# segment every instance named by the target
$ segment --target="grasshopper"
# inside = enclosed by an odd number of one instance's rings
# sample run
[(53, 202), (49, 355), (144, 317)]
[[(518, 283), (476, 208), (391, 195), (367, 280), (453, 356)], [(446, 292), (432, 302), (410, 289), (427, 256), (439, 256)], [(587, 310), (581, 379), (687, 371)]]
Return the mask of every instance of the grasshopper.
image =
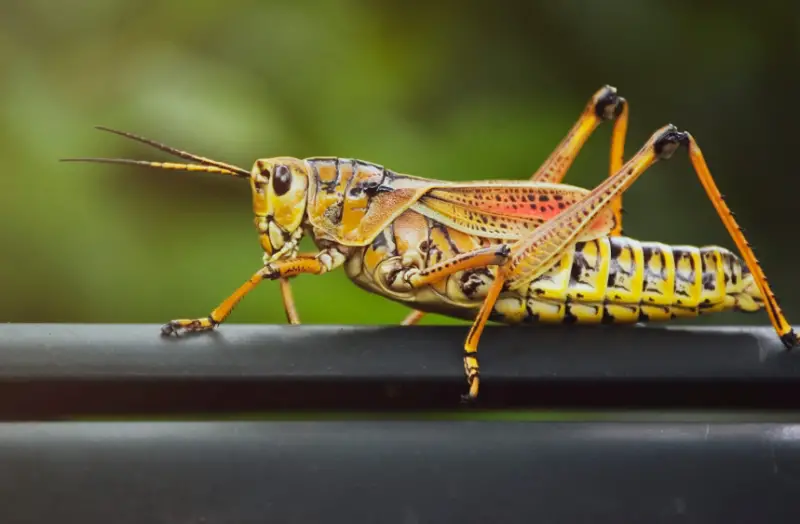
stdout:
[[(692, 135), (669, 124), (655, 131), (637, 153), (624, 162), (629, 105), (613, 86), (604, 86), (592, 96), (568, 134), (529, 180), (494, 180), (457, 183), (402, 174), (371, 162), (339, 157), (290, 158), (284, 157), (257, 159), (250, 170), (188, 153), (130, 133), (99, 127), (192, 162), (172, 163), (123, 159), (75, 158), (66, 161), (105, 162), (228, 175), (250, 180), (254, 222), (264, 254), (262, 267), (206, 317), (170, 321), (161, 328), (164, 335), (211, 330), (227, 319), (238, 302), (264, 279), (279, 280), (288, 322), (299, 323), (288, 279), (303, 274), (322, 274), (340, 267), (357, 286), (413, 308), (402, 324), (411, 325), (430, 312), (473, 321), (464, 344), (463, 362), (468, 389), (464, 399), (475, 400), (479, 390), (478, 344), (486, 322), (525, 323), (635, 324), (726, 311), (754, 312), (765, 309), (779, 338), (788, 349), (798, 344), (798, 336), (788, 323), (752, 249), (713, 180), (701, 150)], [(622, 235), (622, 195), (649, 167), (683, 147), (687, 148), (691, 163), (709, 198), (738, 249), (739, 255), (719, 246), (675, 246), (635, 240)], [(561, 183), (584, 143), (603, 121), (613, 121), (608, 178), (591, 190)], [(319, 251), (299, 254), (297, 245), (304, 235), (310, 235)]]

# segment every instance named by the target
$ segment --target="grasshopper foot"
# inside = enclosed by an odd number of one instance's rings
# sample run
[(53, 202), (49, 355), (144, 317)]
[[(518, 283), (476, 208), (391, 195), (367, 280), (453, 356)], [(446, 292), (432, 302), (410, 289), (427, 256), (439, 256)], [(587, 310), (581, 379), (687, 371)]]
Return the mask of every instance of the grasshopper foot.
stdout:
[(797, 346), (799, 342), (798, 340), (798, 336), (794, 330), (791, 330), (786, 333), (780, 337), (781, 340), (787, 350), (790, 350)]
[(161, 331), (162, 336), (168, 336), (173, 335), (180, 336), (181, 331), (188, 333), (206, 331), (214, 329), (218, 324), (210, 315), (209, 317), (198, 319), (185, 319), (173, 320), (162, 326)]
[(476, 397), (472, 396), (468, 393), (466, 394), (462, 394), (460, 398), (461, 402), (461, 404), (466, 406), (469, 407), (475, 406), (476, 402)]
[(479, 382), (479, 371), (475, 368), (471, 368), (468, 375), (469, 393), (461, 395), (461, 403), (466, 405), (473, 406), (475, 405), (478, 394)]

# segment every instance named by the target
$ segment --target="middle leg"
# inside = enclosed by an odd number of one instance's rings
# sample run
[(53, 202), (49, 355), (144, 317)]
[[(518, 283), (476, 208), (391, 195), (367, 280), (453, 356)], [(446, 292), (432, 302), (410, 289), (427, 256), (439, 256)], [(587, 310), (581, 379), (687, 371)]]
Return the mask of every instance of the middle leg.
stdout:
[(386, 284), (389, 288), (399, 291), (404, 291), (410, 289), (418, 289), (424, 286), (433, 284), (460, 271), (486, 267), (503, 265), (507, 260), (511, 252), (509, 244), (500, 244), (492, 246), (478, 248), (457, 255), (421, 270), (415, 267), (407, 267), (393, 273)]
[[(422, 270), (415, 268), (408, 268), (396, 275), (391, 282), (387, 282), (388, 286), (396, 290), (417, 289), (426, 285), (430, 285), (459, 271), (479, 268), (494, 265), (498, 266), (503, 264), (507, 261), (511, 251), (509, 245), (504, 244), (482, 248), (466, 252)], [(427, 313), (417, 310), (413, 310), (403, 321), (402, 325), (413, 325)], [(477, 362), (475, 369), (477, 373)]]

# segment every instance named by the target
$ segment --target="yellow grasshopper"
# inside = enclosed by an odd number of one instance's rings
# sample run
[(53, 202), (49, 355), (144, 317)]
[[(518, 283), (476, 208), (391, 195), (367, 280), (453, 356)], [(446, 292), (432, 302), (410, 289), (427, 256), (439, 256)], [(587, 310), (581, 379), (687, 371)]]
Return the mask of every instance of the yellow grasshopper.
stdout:
[[(628, 103), (609, 85), (595, 92), (572, 129), (534, 175), (526, 181), (493, 180), (456, 183), (401, 174), (371, 162), (335, 157), (306, 158), (277, 157), (256, 160), (251, 170), (191, 154), (129, 133), (100, 128), (149, 145), (194, 163), (167, 163), (124, 159), (78, 158), (65, 160), (132, 164), (157, 168), (223, 174), (250, 179), (255, 226), (264, 252), (261, 268), (205, 318), (172, 320), (161, 328), (164, 335), (213, 329), (225, 320), (240, 300), (264, 279), (279, 279), (288, 321), (300, 323), (287, 279), (304, 273), (322, 274), (342, 266), (350, 279), (361, 288), (414, 308), (403, 324), (413, 324), (429, 311), (473, 321), (465, 342), (463, 360), (468, 386), (467, 400), (476, 398), (479, 387), (478, 342), (487, 320), (505, 323), (533, 323), (632, 324), (730, 310), (750, 312), (765, 309), (782, 343), (791, 349), (799, 340), (781, 309), (752, 250), (714, 182), (696, 140), (671, 124), (658, 129), (635, 155), (624, 163), (623, 151), (628, 119)], [(742, 257), (722, 247), (669, 246), (658, 242), (643, 242), (622, 236), (621, 197), (625, 190), (656, 161), (668, 158), (680, 147), (687, 147), (694, 170)], [(609, 177), (591, 191), (560, 183), (587, 139), (602, 121), (613, 121)], [(298, 254), (298, 242), (309, 234), (318, 248), (316, 253)]]

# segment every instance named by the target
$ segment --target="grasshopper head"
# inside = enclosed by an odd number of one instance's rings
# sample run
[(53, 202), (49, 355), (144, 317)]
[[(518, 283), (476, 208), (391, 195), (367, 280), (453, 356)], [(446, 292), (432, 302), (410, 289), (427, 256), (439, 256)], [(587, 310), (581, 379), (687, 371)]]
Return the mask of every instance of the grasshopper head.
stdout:
[(302, 235), (302, 224), (306, 211), (306, 204), (308, 185), (308, 177), (305, 161), (289, 157), (278, 157), (267, 159), (259, 159), (254, 163), (250, 178), (256, 226), (259, 232), (262, 246), (268, 258), (274, 260), (296, 251), (297, 243)]
[(98, 162), (136, 165), (154, 168), (219, 174), (250, 179), (255, 217), (255, 222), (265, 254), (265, 260), (274, 260), (296, 254), (298, 242), (302, 236), (302, 222), (305, 214), (308, 179), (305, 163), (301, 160), (285, 157), (257, 160), (250, 172), (237, 166), (203, 157), (156, 142), (152, 140), (129, 133), (98, 126), (100, 130), (107, 131), (143, 143), (170, 154), (190, 161), (193, 163), (180, 163), (108, 158), (82, 158), (62, 159), (66, 161)]

